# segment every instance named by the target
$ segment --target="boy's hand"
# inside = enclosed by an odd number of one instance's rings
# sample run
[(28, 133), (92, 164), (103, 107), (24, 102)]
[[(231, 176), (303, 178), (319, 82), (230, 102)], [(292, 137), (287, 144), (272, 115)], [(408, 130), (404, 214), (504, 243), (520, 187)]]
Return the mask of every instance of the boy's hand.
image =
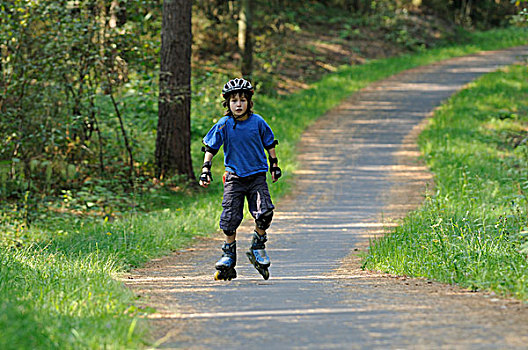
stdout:
[(274, 183), (278, 181), (278, 179), (282, 176), (282, 172), (280, 168), (281, 167), (276, 166), (272, 166), (270, 169), (271, 174), (272, 178), (272, 182)]
[(199, 184), (206, 189), (212, 180), (212, 175), (210, 171), (203, 171), (199, 179)]
[(270, 171), (272, 178), (272, 182), (274, 183), (282, 176), (282, 172), (279, 166), (278, 165), (278, 159), (276, 158), (271, 157), (269, 158), (270, 162)]
[(278, 159), (270, 155), (269, 159), (270, 163), (270, 171), (272, 178), (272, 182), (275, 183), (282, 175), (282, 173), (280, 167), (278, 167)]
[(210, 170), (211, 166), (211, 162), (210, 161), (206, 162), (205, 162), (202, 168), (202, 172), (199, 179), (199, 183), (201, 187), (207, 188), (210, 183), (213, 179), (212, 180), (212, 175)]

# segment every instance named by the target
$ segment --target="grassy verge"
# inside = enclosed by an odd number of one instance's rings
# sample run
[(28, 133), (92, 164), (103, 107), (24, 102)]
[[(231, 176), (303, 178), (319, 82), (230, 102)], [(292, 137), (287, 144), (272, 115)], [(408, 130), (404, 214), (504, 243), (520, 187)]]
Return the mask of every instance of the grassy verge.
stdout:
[[(209, 190), (180, 187), (175, 191), (161, 190), (142, 199), (151, 208), (161, 208), (147, 213), (132, 210), (127, 215), (113, 222), (58, 219), (45, 225), (37, 224), (20, 232), (12, 227), (9, 231), (17, 240), (21, 238), (26, 248), (0, 249), (0, 327), (4, 335), (0, 340), (0, 347), (5, 349), (32, 348), (140, 348), (145, 337), (140, 314), (146, 311), (135, 308), (133, 295), (115, 281), (117, 274), (151, 259), (190, 244), (193, 237), (215, 233), (220, 212), (222, 160), (220, 155), (215, 158), (213, 168), (215, 180)], [(310, 88), (289, 96), (273, 98), (256, 94), (255, 110), (268, 120), (280, 141), (278, 155), (285, 174), (284, 179), (270, 187), (275, 200), (288, 191), (288, 184), (296, 165), (295, 148), (303, 131), (316, 119), (354, 92), (374, 81), (390, 76), (403, 70), (447, 58), (471, 53), (482, 50), (497, 49), (528, 43), (526, 32), (517, 29), (475, 34), (467, 44), (437, 49), (407, 56), (369, 62), (360, 66), (346, 67), (314, 84)], [(197, 170), (202, 161), (198, 137), (193, 142), (193, 160)], [(199, 117), (193, 114), (193, 121)]]
[(80, 253), (66, 254), (48, 249), (33, 248), (0, 252), (0, 328), (2, 332), (0, 339), (0, 349), (24, 349), (135, 348), (140, 344), (144, 329), (136, 328), (137, 320), (133, 317), (138, 311), (131, 304), (132, 295), (113, 279), (121, 269), (112, 256), (99, 256), (97, 251), (87, 254)]
[(435, 175), (437, 190), (435, 195), (427, 199), (423, 207), (409, 215), (399, 227), (379, 241), (373, 243), (365, 263), (367, 267), (401, 275), (421, 276), (459, 285), (476, 290), (489, 290), (524, 300), (528, 300), (528, 262), (526, 258), (528, 251), (528, 203), (526, 195), (528, 188), (528, 133), (528, 70), (526, 65), (511, 67), (485, 76), (457, 95), (437, 111), (429, 126), (420, 136), (419, 143), (430, 168)]

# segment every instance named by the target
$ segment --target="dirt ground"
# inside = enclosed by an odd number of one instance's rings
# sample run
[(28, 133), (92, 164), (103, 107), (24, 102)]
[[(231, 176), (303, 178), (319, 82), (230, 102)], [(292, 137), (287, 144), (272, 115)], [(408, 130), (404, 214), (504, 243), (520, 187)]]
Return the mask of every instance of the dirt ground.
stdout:
[[(307, 87), (326, 74), (334, 72), (344, 65), (361, 64), (369, 60), (389, 57), (412, 52), (421, 46), (430, 48), (447, 39), (457, 40), (455, 26), (431, 13), (423, 13), (424, 9), (409, 8), (395, 16), (391, 22), (401, 23), (397, 26), (380, 23), (376, 26), (358, 23), (354, 25), (338, 20), (332, 22), (315, 20), (309, 16), (303, 19), (299, 18), (295, 20), (296, 26), (287, 25), (279, 20), (277, 24), (266, 23), (254, 29), (256, 33), (262, 33), (255, 40), (255, 53), (254, 57), (255, 79), (254, 83), (268, 85), (265, 89), (272, 88), (280, 94), (288, 94)], [(211, 30), (205, 30), (196, 23), (195, 36), (196, 46), (193, 50), (193, 61), (196, 69), (206, 66), (213, 70), (218, 69), (223, 72), (237, 72), (241, 57), (235, 42), (210, 35)], [(225, 23), (218, 26), (228, 31)]]
[[(141, 297), (145, 305), (157, 309), (149, 317), (157, 344), (164, 348), (246, 348), (251, 341), (266, 347), (310, 349), (329, 348), (443, 348), (454, 349), (494, 348), (523, 349), (528, 343), (528, 307), (525, 303), (484, 292), (472, 292), (458, 287), (420, 279), (361, 270), (361, 256), (368, 248), (369, 240), (379, 237), (407, 213), (421, 204), (425, 193), (433, 189), (432, 176), (420, 161), (416, 138), (434, 107), (442, 100), (479, 75), (516, 59), (519, 54), (528, 54), (527, 48), (501, 53), (490, 53), (452, 60), (408, 71), (368, 87), (319, 120), (305, 133), (299, 149), (306, 150), (298, 156), (302, 166), (297, 175), (296, 191), (279, 203), (269, 248), (273, 260), (270, 281), (262, 281), (246, 263), (236, 267), (240, 277), (226, 284), (212, 281), (212, 267), (223, 238), (199, 239), (193, 247), (164, 258), (155, 260), (125, 277), (125, 284)], [(251, 223), (245, 223), (238, 232), (251, 231)], [(249, 240), (240, 235), (239, 246), (245, 246)]]
[[(528, 343), (528, 332), (520, 333), (511, 330), (518, 329), (519, 325), (527, 325), (523, 328), (528, 331), (528, 304), (519, 300), (497, 296), (492, 292), (476, 292), (454, 285), (450, 285), (426, 279), (392, 275), (361, 269), (362, 257), (368, 250), (369, 243), (365, 240), (357, 245), (357, 249), (341, 261), (341, 266), (333, 272), (338, 276), (357, 276), (361, 283), (347, 284), (343, 287), (352, 295), (356, 295), (365, 289), (382, 290), (384, 295), (391, 295), (391, 299), (379, 298), (380, 302), (372, 304), (380, 310), (400, 309), (406, 307), (412, 310), (412, 315), (401, 321), (403, 322), (411, 321), (412, 326), (418, 328), (418, 321), (423, 325), (430, 324), (432, 330), (447, 327), (458, 322), (469, 324), (474, 320), (484, 321), (488, 328), (508, 336), (497, 343), (497, 348), (525, 348)], [(416, 145), (416, 139), (429, 120), (424, 120), (405, 138), (398, 156), (398, 167), (392, 174), (394, 182), (399, 185), (393, 187), (387, 198), (387, 204), (382, 221), (388, 223), (387, 228), (370, 232), (370, 237), (381, 237), (384, 231), (421, 204), (426, 193), (434, 190), (433, 177), (419, 157), (420, 153)], [(452, 327), (452, 336), (459, 339), (456, 346), (450, 345), (446, 348), (475, 348), (486, 347), (483, 342), (481, 346), (468, 338), (464, 343), (465, 330)], [(456, 322), (451, 318), (434, 317), (443, 314), (442, 310), (458, 310), (454, 316), (462, 319)], [(426, 348), (431, 344), (423, 340), (411, 346), (414, 348)], [(408, 337), (416, 337), (412, 329), (407, 329)]]

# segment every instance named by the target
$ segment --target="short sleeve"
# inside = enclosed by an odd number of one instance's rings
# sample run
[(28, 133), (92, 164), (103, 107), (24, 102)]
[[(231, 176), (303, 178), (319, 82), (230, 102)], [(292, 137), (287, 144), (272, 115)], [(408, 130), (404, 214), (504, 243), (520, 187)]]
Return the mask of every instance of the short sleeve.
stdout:
[(221, 120), (211, 128), (207, 134), (203, 139), (203, 143), (210, 148), (215, 150), (219, 150), (222, 145), (224, 141), (223, 139), (224, 139), (222, 130), (225, 126), (225, 122)]
[(260, 127), (260, 133), (262, 141), (262, 143), (266, 149), (273, 145), (275, 143), (275, 139), (274, 134), (269, 125), (262, 119), (262, 121)]

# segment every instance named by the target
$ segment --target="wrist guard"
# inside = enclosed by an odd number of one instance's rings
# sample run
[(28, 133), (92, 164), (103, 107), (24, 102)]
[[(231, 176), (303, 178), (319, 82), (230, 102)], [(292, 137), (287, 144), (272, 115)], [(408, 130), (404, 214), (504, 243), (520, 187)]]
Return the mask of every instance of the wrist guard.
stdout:
[(205, 183), (211, 182), (213, 181), (211, 172), (209, 171), (203, 171), (200, 176), (199, 179), (201, 181)]
[(278, 167), (278, 158), (275, 158), (269, 157), (270, 165), (270, 172), (274, 177), (275, 181), (279, 179), (282, 175), (282, 172), (280, 167)]
[[(199, 179), (199, 180), (203, 182), (211, 182), (213, 181), (212, 176), (210, 169), (211, 169), (212, 163), (211, 161), (207, 161), (202, 165), (202, 172)], [(208, 170), (206, 171), (203, 170), (204, 168)]]
[(274, 175), (274, 177), (275, 181), (279, 179), (282, 175), (282, 172), (280, 167), (276, 166), (270, 168), (270, 173)]

